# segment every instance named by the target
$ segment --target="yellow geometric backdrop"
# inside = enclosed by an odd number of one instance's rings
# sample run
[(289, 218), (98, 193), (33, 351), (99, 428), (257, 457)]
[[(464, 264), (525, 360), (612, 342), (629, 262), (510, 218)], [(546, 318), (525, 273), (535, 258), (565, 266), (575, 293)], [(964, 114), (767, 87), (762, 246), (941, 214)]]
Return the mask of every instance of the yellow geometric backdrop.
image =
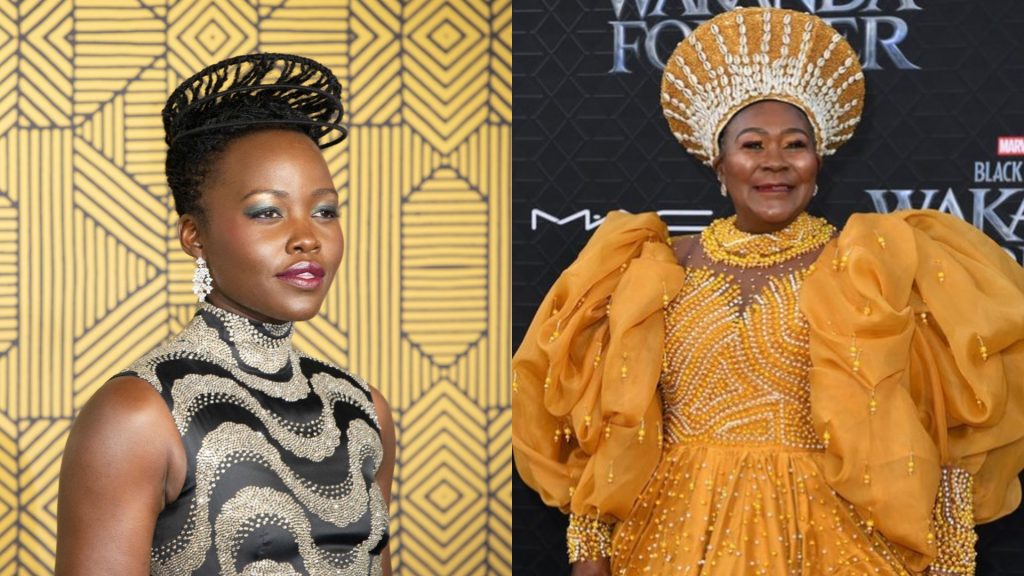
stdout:
[(511, 0), (0, 0), (0, 574), (50, 574), (54, 560), (58, 471), (68, 428), (78, 409), (107, 378), (180, 329), (193, 313), (192, 261), (181, 252), (174, 234), (175, 216), (162, 172), (165, 150), (159, 113), (167, 95), (181, 80), (221, 57), (255, 51), (294, 52), (330, 65), (343, 83), (349, 139), (325, 153), (343, 197), (342, 218), (347, 250), (338, 281), (319, 316), (297, 328), (296, 345), (352, 369), (385, 392), (395, 412), (399, 449), (392, 513), (394, 567), (400, 575), (511, 574), (511, 466), (508, 366), (511, 154)]

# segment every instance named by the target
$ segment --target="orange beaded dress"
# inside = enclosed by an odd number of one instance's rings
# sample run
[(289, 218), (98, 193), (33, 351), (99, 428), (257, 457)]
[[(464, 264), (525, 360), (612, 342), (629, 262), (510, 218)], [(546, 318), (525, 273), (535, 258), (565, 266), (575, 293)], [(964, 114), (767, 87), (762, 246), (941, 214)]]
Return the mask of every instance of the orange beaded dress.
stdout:
[(682, 288), (665, 308), (665, 360), (659, 382), (663, 421), (662, 460), (617, 533), (613, 552), (615, 574), (698, 574), (832, 574), (846, 567), (902, 573), (886, 542), (826, 485), (820, 471), (824, 442), (813, 429), (810, 410), (808, 328), (798, 305), (800, 288), (827, 237), (808, 252), (754, 268), (717, 261), (692, 237), (675, 239), (673, 244), (684, 271)]
[[(1017, 474), (1024, 462), (1024, 271), (993, 243), (970, 226), (943, 214), (924, 212), (853, 216), (842, 233), (752, 266), (739, 265), (709, 242), (690, 238), (670, 239), (657, 216), (613, 213), (547, 296), (513, 361), (513, 447), (519, 475), (549, 503), (570, 513), (570, 556), (581, 559), (610, 555), (613, 574), (905, 574), (940, 567), (959, 574), (973, 567), (973, 524), (1010, 513), (1021, 501)], [(802, 237), (824, 228), (801, 215)]]

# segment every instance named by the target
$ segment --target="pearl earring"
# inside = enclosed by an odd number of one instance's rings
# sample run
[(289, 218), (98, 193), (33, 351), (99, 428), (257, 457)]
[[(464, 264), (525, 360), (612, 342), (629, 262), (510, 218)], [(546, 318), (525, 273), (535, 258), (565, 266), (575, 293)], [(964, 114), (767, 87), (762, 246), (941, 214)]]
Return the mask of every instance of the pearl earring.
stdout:
[(205, 302), (206, 296), (212, 292), (212, 279), (205, 261), (201, 256), (196, 261), (196, 268), (194, 272), (192, 292), (198, 297), (199, 302)]

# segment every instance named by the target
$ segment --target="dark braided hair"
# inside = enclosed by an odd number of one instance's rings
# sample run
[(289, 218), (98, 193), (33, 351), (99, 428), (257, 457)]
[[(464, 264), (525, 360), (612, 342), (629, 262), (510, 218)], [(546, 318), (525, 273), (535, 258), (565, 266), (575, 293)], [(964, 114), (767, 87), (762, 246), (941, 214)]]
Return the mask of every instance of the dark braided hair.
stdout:
[(231, 58), (208, 67), (185, 81), (171, 94), (163, 111), (165, 139), (169, 147), (166, 159), (165, 170), (178, 215), (192, 214), (202, 219), (203, 213), (200, 198), (201, 187), (215, 162), (230, 142), (244, 135), (267, 129), (285, 129), (305, 134), (323, 149), (345, 139), (347, 131), (341, 123), (343, 108), (340, 101), (340, 85), (329, 69), (310, 59), (285, 54), (251, 54)]

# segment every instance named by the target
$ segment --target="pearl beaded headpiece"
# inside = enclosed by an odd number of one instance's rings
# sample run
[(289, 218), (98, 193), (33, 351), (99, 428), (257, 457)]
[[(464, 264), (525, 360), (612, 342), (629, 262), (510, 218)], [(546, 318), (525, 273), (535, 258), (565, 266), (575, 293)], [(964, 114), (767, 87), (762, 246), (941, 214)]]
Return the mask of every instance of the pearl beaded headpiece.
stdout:
[(732, 117), (746, 106), (762, 100), (778, 100), (797, 106), (806, 114), (814, 130), (819, 155), (830, 155), (851, 136), (860, 118), (864, 95), (864, 80), (857, 54), (836, 30), (814, 15), (790, 10), (770, 8), (741, 8), (720, 14), (698, 27), (676, 47), (666, 65), (661, 92), (663, 111), (676, 138), (690, 153), (709, 166), (718, 154), (718, 135)]

